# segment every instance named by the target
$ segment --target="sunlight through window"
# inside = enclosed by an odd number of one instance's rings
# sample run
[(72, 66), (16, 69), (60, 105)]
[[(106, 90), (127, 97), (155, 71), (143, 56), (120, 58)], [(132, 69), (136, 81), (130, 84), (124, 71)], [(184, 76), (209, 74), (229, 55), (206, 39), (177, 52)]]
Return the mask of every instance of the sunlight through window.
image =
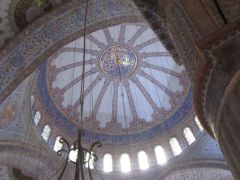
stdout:
[[(85, 166), (86, 168), (90, 167), (90, 169), (94, 169), (94, 164), (95, 166), (94, 161), (94, 155), (93, 154), (95, 153), (91, 152), (91, 157), (90, 157), (90, 153), (87, 152), (85, 156), (85, 162), (88, 162), (88, 159), (89, 161), (89, 163), (86, 163)], [(90, 161), (89, 159), (90, 158)]]
[(34, 115), (34, 122), (36, 126), (37, 126), (40, 121), (41, 117), (41, 112), (40, 111), (36, 111)]
[(140, 151), (138, 154), (138, 159), (139, 167), (141, 170), (145, 170), (149, 168), (149, 164), (147, 155), (144, 151)]
[(171, 138), (170, 141), (171, 148), (173, 152), (174, 156), (176, 156), (182, 153), (182, 150), (178, 141), (176, 138)]
[(158, 145), (159, 146), (156, 146), (154, 150), (155, 150), (155, 154), (157, 161), (158, 164), (162, 165), (166, 163), (167, 161), (164, 149), (163, 150), (162, 146)]
[(196, 115), (195, 117), (195, 121), (200, 131), (203, 131), (203, 127), (200, 122), (198, 118), (197, 117)]
[[(78, 150), (72, 150), (69, 154), (69, 160), (74, 161), (72, 162), (76, 162), (77, 158), (77, 156)], [(70, 147), (73, 148), (73, 147), (74, 146)]]
[(186, 139), (189, 145), (190, 145), (196, 140), (190, 128), (188, 127), (184, 128), (184, 131), (183, 132)]
[(62, 149), (63, 145), (64, 144), (60, 143), (61, 136), (58, 136), (55, 141), (54, 147), (54, 151), (58, 152), (58, 151)]
[(112, 155), (110, 154), (105, 154), (103, 160), (103, 171), (109, 173), (107, 172), (112, 172), (113, 171), (113, 167), (111, 166), (113, 165), (112, 162), (113, 164), (112, 159)]
[(122, 154), (120, 159), (121, 169), (122, 172), (131, 172), (131, 164), (130, 159), (128, 154)]
[(42, 135), (43, 139), (46, 141), (48, 141), (50, 135), (51, 129), (49, 125), (45, 125), (45, 126), (41, 135)]

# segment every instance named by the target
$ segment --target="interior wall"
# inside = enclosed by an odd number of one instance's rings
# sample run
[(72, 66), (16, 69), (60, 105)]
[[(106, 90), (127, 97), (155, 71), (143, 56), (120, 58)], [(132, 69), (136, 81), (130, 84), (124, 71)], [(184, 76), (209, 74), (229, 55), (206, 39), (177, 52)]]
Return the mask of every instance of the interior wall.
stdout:
[(177, 170), (166, 176), (164, 179), (160, 178), (156, 179), (157, 180), (209, 180), (213, 179), (218, 180), (234, 180), (230, 171), (222, 169), (210, 168), (191, 168), (189, 169)]

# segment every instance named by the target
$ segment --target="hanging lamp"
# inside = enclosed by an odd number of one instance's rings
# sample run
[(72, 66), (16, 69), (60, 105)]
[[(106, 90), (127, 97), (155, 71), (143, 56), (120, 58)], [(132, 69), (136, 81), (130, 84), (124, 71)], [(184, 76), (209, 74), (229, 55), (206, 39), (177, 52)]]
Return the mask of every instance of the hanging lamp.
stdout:
[(83, 128), (83, 118), (84, 96), (85, 75), (85, 71), (86, 47), (86, 26), (87, 22), (88, 4), (88, 0), (86, 1), (85, 14), (84, 26), (83, 47), (83, 59), (82, 78), (80, 92), (80, 117), (78, 125), (78, 133), (77, 138), (74, 142), (72, 146), (70, 146), (70, 143), (64, 138), (62, 138), (58, 141), (63, 144), (65, 148), (62, 149), (57, 152), (58, 155), (67, 154), (67, 157), (61, 170), (58, 180), (61, 180), (68, 164), (69, 160), (69, 154), (73, 151), (77, 151), (77, 157), (76, 162), (72, 161), (69, 161), (75, 164), (75, 171), (74, 180), (85, 180), (86, 175), (84, 170), (84, 166), (87, 167), (88, 171), (88, 176), (90, 180), (93, 180), (90, 163), (94, 163), (95, 164), (98, 159), (97, 155), (93, 151), (95, 147), (96, 147), (100, 148), (102, 145), (99, 141), (93, 142), (89, 149), (86, 148), (82, 146), (82, 139), (84, 135)]

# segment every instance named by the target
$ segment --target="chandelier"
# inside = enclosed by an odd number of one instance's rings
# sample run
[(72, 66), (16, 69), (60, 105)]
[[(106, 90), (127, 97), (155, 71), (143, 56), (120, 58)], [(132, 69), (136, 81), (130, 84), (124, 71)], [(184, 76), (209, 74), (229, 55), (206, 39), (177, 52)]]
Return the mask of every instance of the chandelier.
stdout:
[(75, 171), (74, 180), (85, 180), (85, 174), (84, 167), (88, 167), (88, 175), (90, 180), (92, 180), (93, 179), (91, 171), (91, 167), (90, 163), (95, 164), (98, 159), (97, 155), (93, 151), (95, 147), (96, 147), (100, 148), (102, 145), (99, 141), (93, 142), (89, 149), (86, 148), (82, 146), (82, 137), (84, 136), (83, 127), (83, 118), (84, 96), (85, 75), (86, 47), (86, 25), (87, 21), (88, 5), (88, 0), (86, 1), (85, 14), (84, 26), (83, 43), (83, 58), (82, 75), (82, 79), (80, 89), (80, 116), (78, 126), (78, 132), (77, 139), (74, 141), (72, 147), (70, 144), (65, 138), (60, 138), (59, 142), (62, 144), (64, 148), (58, 151), (57, 153), (60, 157), (63, 154), (67, 154), (67, 157), (64, 163), (63, 169), (62, 169), (58, 178), (58, 180), (61, 180), (68, 164), (69, 160), (69, 156), (72, 151), (76, 151), (77, 155), (76, 162), (72, 161), (71, 162), (75, 164)]
[(65, 145), (66, 147), (66, 149), (62, 149), (57, 152), (58, 155), (62, 155), (63, 151), (65, 153), (67, 153), (67, 158), (66, 158), (64, 166), (59, 176), (58, 180), (61, 180), (64, 173), (66, 169), (67, 165), (69, 161), (69, 156), (70, 152), (75, 151), (77, 151), (77, 157), (76, 162), (72, 161), (71, 162), (75, 164), (76, 169), (75, 170), (75, 180), (85, 180), (84, 167), (84, 166), (88, 168), (88, 173), (90, 180), (94, 179), (92, 177), (90, 162), (91, 163), (95, 164), (98, 159), (97, 155), (94, 152), (93, 154), (93, 149), (96, 147), (100, 148), (103, 145), (98, 141), (94, 142), (91, 146), (90, 149), (87, 149), (82, 146), (82, 136), (84, 136), (84, 134), (83, 132), (79, 127), (78, 132), (78, 136), (77, 140), (75, 140), (72, 147), (71, 147), (69, 143), (66, 139), (62, 138), (58, 141), (61, 143)]

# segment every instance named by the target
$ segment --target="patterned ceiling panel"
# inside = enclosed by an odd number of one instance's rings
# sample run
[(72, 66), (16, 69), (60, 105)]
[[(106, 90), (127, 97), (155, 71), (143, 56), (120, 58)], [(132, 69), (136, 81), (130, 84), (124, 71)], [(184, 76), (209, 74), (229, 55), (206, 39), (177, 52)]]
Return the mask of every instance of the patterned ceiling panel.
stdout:
[(1, 0), (0, 3), (0, 48), (2, 48), (14, 35), (17, 29), (12, 27), (13, 22), (11, 22), (10, 12), (12, 7), (11, 6), (12, 0)]
[[(189, 111), (192, 105), (192, 98), (191, 85), (184, 67), (176, 64), (170, 55), (147, 24), (143, 23), (122, 24), (99, 30), (88, 35), (86, 43), (86, 59), (84, 99), (84, 119), (83, 124), (87, 134), (92, 133), (102, 140), (119, 136), (129, 140), (128, 134), (133, 137), (141, 133), (147, 138), (156, 134), (174, 127), (178, 123), (183, 120), (185, 116)], [(71, 133), (74, 133), (79, 122), (80, 110), (80, 88), (82, 79), (83, 51), (83, 38), (79, 38), (59, 50), (41, 67), (39, 79), (40, 93), (48, 111), (60, 125)]]

